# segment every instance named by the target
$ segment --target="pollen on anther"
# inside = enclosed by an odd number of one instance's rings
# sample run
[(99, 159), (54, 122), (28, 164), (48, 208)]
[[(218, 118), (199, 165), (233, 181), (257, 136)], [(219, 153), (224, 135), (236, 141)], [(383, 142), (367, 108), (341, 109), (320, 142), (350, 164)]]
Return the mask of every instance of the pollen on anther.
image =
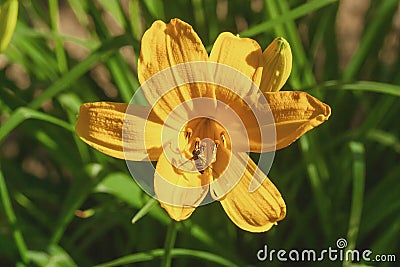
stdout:
[(193, 132), (191, 128), (187, 128), (186, 131), (185, 138), (187, 138), (187, 139), (191, 137), (192, 133)]

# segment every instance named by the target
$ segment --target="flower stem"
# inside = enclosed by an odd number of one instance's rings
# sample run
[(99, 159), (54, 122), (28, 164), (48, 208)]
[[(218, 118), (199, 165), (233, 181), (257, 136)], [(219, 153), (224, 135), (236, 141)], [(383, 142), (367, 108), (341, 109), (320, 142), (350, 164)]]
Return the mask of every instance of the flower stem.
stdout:
[(177, 232), (177, 228), (176, 226), (177, 222), (173, 220), (172, 221), (169, 226), (168, 229), (164, 246), (164, 257), (161, 266), (166, 267), (170, 267), (172, 258), (171, 251), (174, 246), (176, 238)]

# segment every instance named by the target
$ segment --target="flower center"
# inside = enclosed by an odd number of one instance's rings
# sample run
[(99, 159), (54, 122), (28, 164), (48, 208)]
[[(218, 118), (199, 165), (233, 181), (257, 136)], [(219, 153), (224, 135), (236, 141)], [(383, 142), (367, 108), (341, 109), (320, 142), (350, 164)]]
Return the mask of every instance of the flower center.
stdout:
[(182, 151), (184, 156), (192, 164), (185, 164), (192, 167), (186, 167), (180, 168), (186, 171), (197, 171), (201, 174), (204, 174), (206, 170), (209, 172), (213, 170), (212, 166), (217, 160), (218, 150), (222, 145), (225, 149), (227, 146), (227, 141), (225, 129), (220, 124), (214, 120), (209, 118), (197, 118), (187, 123), (182, 132), (184, 137), (183, 147)]

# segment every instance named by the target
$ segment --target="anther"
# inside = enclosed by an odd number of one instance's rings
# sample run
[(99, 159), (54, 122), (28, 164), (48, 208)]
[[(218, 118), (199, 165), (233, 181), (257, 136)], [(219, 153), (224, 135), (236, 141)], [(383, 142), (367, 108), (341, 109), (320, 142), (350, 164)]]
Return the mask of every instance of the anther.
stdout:
[(225, 137), (224, 132), (221, 132), (220, 135), (220, 137), (224, 146), (225, 148), (226, 146), (226, 141)]
[(218, 147), (220, 143), (220, 141), (218, 140), (214, 140), (215, 146)]
[(189, 139), (191, 137), (192, 133), (193, 132), (191, 128), (187, 128), (186, 131), (185, 138)]
[(199, 156), (201, 152), (200, 147), (200, 140), (201, 142), (200, 138), (196, 137), (195, 139), (194, 148), (192, 152), (193, 156), (193, 158), (198, 156), (198, 154)]

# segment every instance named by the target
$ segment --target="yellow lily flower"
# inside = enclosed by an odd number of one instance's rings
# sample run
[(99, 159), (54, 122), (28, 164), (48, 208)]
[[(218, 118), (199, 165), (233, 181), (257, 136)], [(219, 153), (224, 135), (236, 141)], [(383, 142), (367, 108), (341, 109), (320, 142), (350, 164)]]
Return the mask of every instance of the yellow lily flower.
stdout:
[(0, 4), (0, 53), (4, 52), (6, 49), (13, 35), (17, 20), (18, 12), (18, 1), (16, 0), (6, 0)]
[[(111, 156), (129, 161), (144, 162), (151, 172), (151, 161), (157, 161), (153, 178), (154, 194), (172, 219), (179, 221), (188, 218), (199, 205), (215, 200), (220, 202), (230, 219), (242, 229), (253, 232), (265, 232), (286, 216), (286, 205), (278, 190), (269, 179), (250, 158), (246, 152), (270, 152), (286, 147), (306, 132), (319, 125), (329, 118), (331, 112), (330, 107), (305, 92), (279, 91), (288, 78), (291, 70), (292, 58), (290, 47), (284, 38), (276, 38), (263, 52), (257, 42), (248, 38), (241, 38), (226, 32), (219, 35), (209, 56), (192, 27), (178, 19), (173, 19), (167, 24), (158, 20), (146, 31), (142, 39), (141, 50), (138, 66), (138, 75), (142, 91), (150, 106), (120, 103), (102, 102), (88, 103), (81, 105), (76, 131), (82, 140), (98, 150)], [(149, 181), (139, 184), (143, 187), (149, 186)]]

